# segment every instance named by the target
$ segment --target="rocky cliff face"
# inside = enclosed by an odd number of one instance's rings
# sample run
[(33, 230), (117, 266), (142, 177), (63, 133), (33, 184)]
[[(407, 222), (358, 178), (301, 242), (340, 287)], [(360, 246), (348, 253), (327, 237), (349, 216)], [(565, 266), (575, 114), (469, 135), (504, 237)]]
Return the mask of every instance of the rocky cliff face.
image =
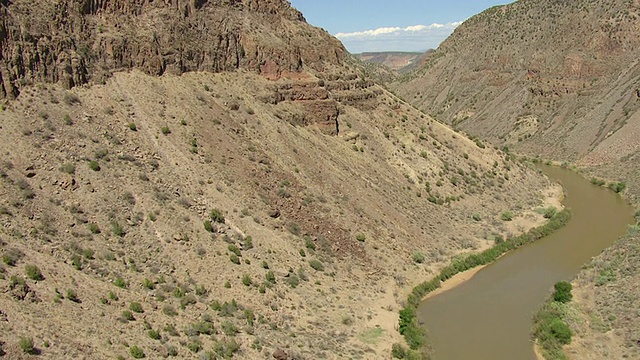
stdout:
[(259, 72), (272, 78), (278, 78), (284, 73), (301, 71), (305, 67), (321, 71), (326, 64), (339, 64), (347, 53), (340, 43), (325, 32), (307, 25), (302, 15), (285, 1), (229, 0), (168, 0), (163, 2), (146, 0), (125, 1), (91, 0), (47, 0), (35, 4), (32, 0), (4, 1), (0, 9), (0, 98), (15, 98), (25, 84), (36, 82), (59, 82), (68, 88), (90, 82), (103, 82), (114, 71), (137, 68), (152, 76), (166, 73), (179, 74), (191, 71), (221, 72), (226, 70), (245, 69)]

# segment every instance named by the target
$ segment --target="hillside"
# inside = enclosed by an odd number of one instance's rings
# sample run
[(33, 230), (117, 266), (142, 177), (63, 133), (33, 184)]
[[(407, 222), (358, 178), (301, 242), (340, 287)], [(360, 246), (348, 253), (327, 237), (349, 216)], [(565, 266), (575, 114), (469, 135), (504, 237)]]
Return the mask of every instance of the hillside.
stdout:
[[(592, 0), (565, 2), (546, 0), (522, 0), (510, 5), (492, 8), (470, 19), (457, 29), (430, 58), (426, 65), (405, 82), (396, 85), (397, 92), (413, 104), (441, 120), (474, 135), (483, 137), (500, 146), (507, 146), (520, 152), (554, 159), (574, 161), (583, 166), (598, 166), (620, 161), (625, 168), (637, 161), (639, 146), (635, 140), (640, 129), (640, 100), (637, 91), (640, 86), (640, 69), (638, 62), (640, 4), (636, 1)], [(634, 186), (640, 186), (634, 179)]]
[(402, 72), (408, 68), (412, 68), (414, 65), (420, 58), (423, 53), (415, 52), (365, 52), (367, 53), (354, 54), (355, 57), (364, 62), (383, 65), (393, 70)]
[[(468, 20), (428, 58), (425, 66), (390, 87), (411, 103), (439, 120), (500, 147), (507, 147), (523, 155), (546, 158), (574, 165), (588, 177), (610, 184), (621, 182), (620, 192), (636, 206), (640, 201), (640, 144), (637, 140), (640, 131), (640, 69), (638, 58), (640, 43), (640, 2), (605, 0), (559, 1), (549, 0), (522, 0), (512, 4), (492, 8)], [(637, 329), (640, 325), (640, 317), (630, 309), (637, 308), (640, 270), (633, 263), (640, 253), (637, 243), (637, 228), (632, 228), (629, 235), (592, 262), (574, 282), (578, 296), (573, 326), (577, 336), (567, 351), (571, 358), (639, 358)]]
[[(508, 154), (465, 137), (411, 107), (360, 73), (338, 40), (310, 25), (285, 1), (172, 1), (17, 0), (0, 3), (0, 74), (2, 81), (0, 192), (0, 290), (0, 353), (9, 359), (30, 358), (132, 358), (144, 357), (279, 359), (353, 358), (376, 359), (387, 357), (392, 343), (402, 341), (396, 330), (398, 311), (411, 288), (458, 254), (488, 247), (496, 236), (518, 233), (544, 220), (534, 209), (558, 189), (536, 171), (520, 165)], [(513, 213), (513, 221), (500, 220), (504, 211)]]

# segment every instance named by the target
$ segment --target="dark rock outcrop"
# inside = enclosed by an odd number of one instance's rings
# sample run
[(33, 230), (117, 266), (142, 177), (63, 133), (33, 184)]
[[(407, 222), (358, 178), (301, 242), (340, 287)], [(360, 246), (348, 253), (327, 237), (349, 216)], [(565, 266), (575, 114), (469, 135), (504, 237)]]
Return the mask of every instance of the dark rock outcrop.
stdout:
[(322, 71), (327, 64), (340, 64), (347, 53), (338, 41), (322, 30), (308, 26), (301, 13), (294, 9), (285, 0), (168, 0), (162, 1), (140, 0), (39, 0), (2, 1), (0, 8), (0, 98), (12, 98), (18, 95), (21, 87), (32, 82), (58, 82), (67, 87), (93, 82), (103, 82), (113, 72), (136, 68), (152, 76), (167, 73), (179, 74), (191, 71), (207, 71), (216, 72), (245, 69), (259, 72), (275, 80), (283, 74), (298, 72), (306, 68)]

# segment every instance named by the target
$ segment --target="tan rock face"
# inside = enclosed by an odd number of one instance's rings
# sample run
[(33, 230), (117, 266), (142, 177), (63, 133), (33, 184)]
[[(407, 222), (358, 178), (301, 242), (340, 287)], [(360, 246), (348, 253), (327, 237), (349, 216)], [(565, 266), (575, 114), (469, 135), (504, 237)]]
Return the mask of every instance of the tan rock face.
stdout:
[[(67, 0), (49, 0), (36, 4), (29, 0), (17, 0), (0, 8), (0, 98), (15, 98), (25, 84), (39, 81), (61, 83), (67, 88), (90, 82), (104, 82), (112, 72), (136, 68), (150, 75), (177, 74), (193, 71), (206, 71), (215, 72), (244, 69), (260, 72), (271, 79), (277, 79), (285, 72), (299, 72), (305, 67), (321, 71), (326, 64), (339, 64), (347, 53), (341, 44), (321, 30), (309, 27), (300, 13), (284, 1), (246, 1), (168, 0), (163, 2), (144, 0), (121, 1), (87, 0), (79, 2)], [(322, 43), (321, 47), (311, 46), (311, 42)]]

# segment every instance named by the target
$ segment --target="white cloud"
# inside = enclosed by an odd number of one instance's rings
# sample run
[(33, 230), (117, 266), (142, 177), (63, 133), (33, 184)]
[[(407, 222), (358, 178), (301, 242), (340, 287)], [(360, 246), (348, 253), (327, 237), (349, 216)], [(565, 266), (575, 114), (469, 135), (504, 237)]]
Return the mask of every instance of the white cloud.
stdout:
[(463, 22), (454, 22), (445, 24), (417, 25), (402, 28), (398, 27), (384, 27), (376, 29), (356, 32), (335, 34), (336, 37), (341, 40), (350, 52), (354, 53), (378, 51), (423, 51), (430, 48), (435, 48), (459, 26)]

